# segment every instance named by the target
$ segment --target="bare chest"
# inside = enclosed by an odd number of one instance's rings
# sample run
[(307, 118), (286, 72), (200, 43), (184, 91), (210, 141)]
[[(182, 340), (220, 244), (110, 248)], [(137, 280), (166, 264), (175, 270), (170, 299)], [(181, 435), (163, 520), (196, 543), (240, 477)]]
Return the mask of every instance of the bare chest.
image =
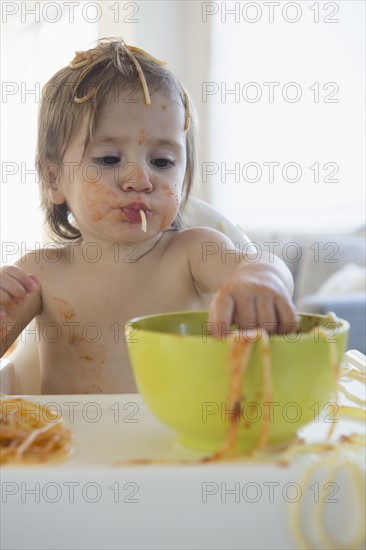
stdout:
[(134, 379), (130, 368), (127, 351), (127, 341), (134, 338), (134, 327), (130, 327), (129, 320), (138, 316), (170, 311), (181, 311), (195, 309), (204, 309), (207, 305), (207, 297), (198, 295), (189, 276), (172, 267), (171, 269), (156, 269), (152, 272), (147, 269), (131, 269), (121, 274), (99, 270), (65, 272), (59, 271), (56, 277), (48, 277), (42, 286), (43, 302), (43, 312), (38, 316), (42, 368), (45, 393), (107, 393), (135, 391)]
[(57, 323), (63, 327), (76, 327), (80, 324), (87, 325), (125, 323), (130, 319), (137, 316), (181, 309), (190, 309), (202, 302), (201, 297), (197, 292), (191, 279), (188, 274), (182, 274), (173, 268), (169, 269), (156, 269), (152, 271), (140, 268), (135, 270), (131, 269), (125, 274), (96, 271), (73, 273), (71, 278), (65, 276), (49, 281), (42, 285), (43, 304), (42, 319), (44, 323), (49, 322)]

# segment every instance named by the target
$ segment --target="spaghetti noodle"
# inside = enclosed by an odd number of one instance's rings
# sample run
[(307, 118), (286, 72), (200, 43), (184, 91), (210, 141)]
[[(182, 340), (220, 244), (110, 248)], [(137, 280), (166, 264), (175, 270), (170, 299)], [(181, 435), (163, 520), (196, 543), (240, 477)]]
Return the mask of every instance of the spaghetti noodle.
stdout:
[(203, 459), (203, 461), (208, 462), (219, 460), (227, 455), (237, 455), (237, 434), (239, 426), (239, 421), (241, 413), (241, 388), (243, 381), (249, 362), (253, 347), (253, 341), (250, 341), (249, 338), (240, 338), (236, 341), (236, 335), (232, 335), (233, 343), (230, 347), (230, 359), (231, 371), (230, 384), (228, 398), (229, 408), (232, 412), (230, 418), (230, 422), (227, 434), (220, 449), (212, 455)]
[(146, 216), (144, 210), (140, 209), (139, 212), (141, 219), (141, 227), (142, 231), (146, 233), (147, 229), (147, 223)]
[[(348, 550), (360, 548), (365, 536), (363, 522), (366, 506), (364, 489), (364, 475), (361, 467), (350, 458), (350, 453), (358, 455), (365, 442), (351, 436), (344, 439), (340, 438), (340, 442), (327, 447), (323, 444), (311, 444), (291, 448), (289, 454), (307, 453), (328, 454), (325, 458), (316, 461), (308, 467), (299, 482), (302, 494), (310, 487), (314, 475), (323, 467), (327, 467), (327, 472), (325, 482), (320, 484), (321, 493), (314, 502), (310, 511), (309, 520), (314, 540), (310, 540), (302, 523), (302, 517), (308, 517), (308, 514), (303, 514), (303, 502), (299, 499), (293, 504), (290, 510), (289, 520), (290, 528), (299, 548), (306, 550), (314, 550), (320, 547), (336, 550)], [(325, 520), (324, 505), (326, 501), (325, 491), (335, 480), (338, 472), (347, 471), (356, 496), (354, 506), (358, 511), (360, 518), (352, 538), (343, 544), (335, 539), (327, 530)]]
[[(204, 462), (210, 462), (222, 459), (227, 456), (238, 456), (237, 446), (239, 423), (241, 412), (241, 403), (242, 399), (241, 392), (246, 371), (248, 367), (256, 335), (256, 331), (246, 331), (245, 335), (241, 335), (237, 333), (231, 335), (231, 341), (229, 347), (229, 362), (231, 370), (230, 383), (227, 401), (232, 412), (227, 433), (222, 445), (219, 450), (210, 456), (203, 459)], [(261, 333), (262, 357), (263, 387), (263, 401), (269, 403), (273, 401), (272, 380), (272, 371), (271, 356), (269, 344), (269, 339), (267, 333), (263, 330)], [(268, 440), (270, 419), (269, 408), (264, 411), (261, 430), (254, 449), (265, 449)]]
[[(290, 513), (290, 528), (299, 547), (305, 550), (314, 550), (321, 545), (325, 548), (331, 548), (335, 550), (348, 550), (360, 548), (365, 539), (364, 522), (366, 511), (364, 464), (365, 434), (354, 434), (340, 436), (338, 442), (326, 443), (305, 444), (298, 446), (290, 446), (280, 459), (280, 463), (288, 464), (291, 458), (300, 453), (314, 453), (323, 457), (316, 460), (305, 472), (299, 483), (302, 489), (308, 487), (315, 473), (323, 466), (327, 468), (327, 480), (322, 486), (322, 494), (313, 505), (310, 516), (312, 531), (318, 541), (310, 540), (302, 523), (302, 518), (307, 516), (303, 513), (303, 503), (299, 500), (292, 507)], [(335, 482), (336, 474), (342, 470), (348, 473), (355, 497), (354, 509), (358, 511), (360, 518), (352, 535), (347, 542), (342, 543), (334, 538), (327, 530), (325, 522), (324, 505), (325, 501), (324, 492), (329, 485), (331, 481)], [(341, 405), (337, 407), (336, 417), (342, 416), (365, 422), (366, 415), (365, 408), (365, 400), (361, 399), (345, 388), (338, 380), (345, 377), (365, 384), (365, 373), (363, 368), (358, 368), (352, 365), (347, 367), (341, 365), (336, 377), (337, 390), (358, 406)], [(334, 353), (334, 349), (329, 352)]]
[(37, 464), (66, 458), (71, 450), (71, 432), (66, 428), (60, 415), (37, 403), (20, 398), (0, 398), (0, 464)]

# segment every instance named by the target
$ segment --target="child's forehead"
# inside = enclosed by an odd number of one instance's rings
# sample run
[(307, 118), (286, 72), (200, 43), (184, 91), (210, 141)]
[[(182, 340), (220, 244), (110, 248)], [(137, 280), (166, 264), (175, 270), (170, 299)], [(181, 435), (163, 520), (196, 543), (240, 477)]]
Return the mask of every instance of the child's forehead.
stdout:
[(127, 115), (133, 110), (135, 111), (148, 112), (146, 108), (159, 106), (163, 110), (167, 109), (174, 110), (178, 110), (183, 108), (181, 102), (166, 91), (162, 90), (159, 90), (151, 94), (151, 105), (147, 105), (145, 97), (141, 90), (132, 89), (132, 91), (122, 90), (112, 91), (103, 102), (100, 106), (96, 115), (97, 120), (101, 115), (111, 112), (115, 112), (123, 109)]
[(104, 142), (128, 142), (137, 138), (141, 140), (142, 132), (144, 140), (150, 138), (156, 141), (176, 143), (179, 148), (186, 148), (186, 132), (184, 128), (185, 113), (183, 105), (164, 91), (157, 91), (151, 95), (151, 104), (147, 105), (142, 92), (137, 93), (134, 101), (129, 101), (128, 93), (121, 94), (118, 99), (110, 98), (101, 104), (95, 114), (95, 123), (91, 134), (88, 129), (89, 124), (86, 118), (77, 130), (68, 146), (84, 150), (86, 143), (86, 136), (89, 135), (87, 142), (89, 146)]
[(139, 92), (134, 99), (125, 94), (119, 96), (118, 100), (110, 99), (104, 103), (96, 114), (95, 120), (94, 135), (104, 131), (106, 127), (139, 123), (143, 123), (151, 127), (169, 127), (173, 129), (181, 130), (184, 134), (184, 121), (185, 113), (183, 105), (164, 92), (159, 91), (151, 95), (151, 104), (147, 105), (145, 101), (144, 96)]

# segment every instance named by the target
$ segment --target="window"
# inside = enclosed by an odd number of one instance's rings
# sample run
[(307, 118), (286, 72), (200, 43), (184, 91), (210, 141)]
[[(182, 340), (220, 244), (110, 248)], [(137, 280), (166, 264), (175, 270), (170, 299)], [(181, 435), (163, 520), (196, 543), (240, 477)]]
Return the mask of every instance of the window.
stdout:
[(202, 87), (203, 100), (208, 106), (212, 139), (209, 159), (203, 159), (202, 170), (203, 181), (210, 189), (213, 203), (228, 216), (248, 228), (342, 231), (357, 229), (364, 223), (364, 154), (365, 150), (364, 25), (365, 6), (363, 2), (241, 2), (207, 3), (207, 18), (212, 25), (211, 36), (209, 80)]

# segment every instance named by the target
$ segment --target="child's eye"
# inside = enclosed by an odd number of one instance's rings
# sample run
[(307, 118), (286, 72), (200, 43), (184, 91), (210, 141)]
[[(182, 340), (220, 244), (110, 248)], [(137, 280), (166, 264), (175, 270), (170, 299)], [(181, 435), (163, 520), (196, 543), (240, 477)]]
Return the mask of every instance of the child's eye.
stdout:
[(111, 166), (119, 163), (120, 162), (120, 158), (115, 156), (104, 156), (102, 157), (101, 157), (93, 159), (94, 162), (100, 165), (105, 166)]
[(174, 165), (174, 164), (171, 160), (163, 158), (156, 158), (158, 159), (153, 159), (151, 162), (153, 165), (159, 168), (168, 168)]

